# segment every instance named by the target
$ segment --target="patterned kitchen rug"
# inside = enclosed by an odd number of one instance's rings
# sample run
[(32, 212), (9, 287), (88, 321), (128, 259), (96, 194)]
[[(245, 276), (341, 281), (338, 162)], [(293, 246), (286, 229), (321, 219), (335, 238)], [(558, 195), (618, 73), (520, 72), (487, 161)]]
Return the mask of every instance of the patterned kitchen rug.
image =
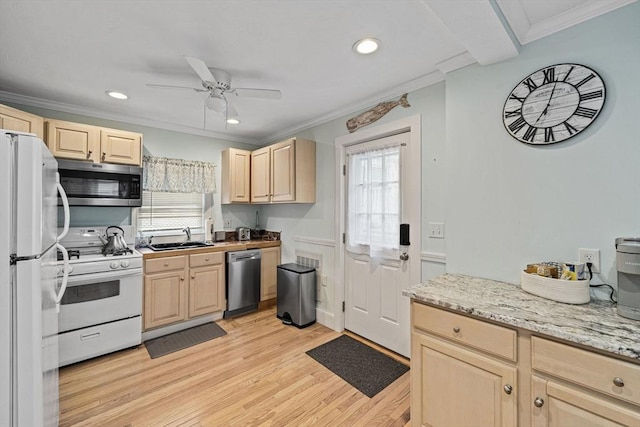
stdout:
[(148, 352), (149, 356), (153, 359), (196, 345), (227, 334), (220, 326), (213, 322), (209, 322), (204, 324), (160, 337), (145, 341), (144, 344)]
[(370, 398), (373, 397), (409, 370), (409, 367), (345, 334), (335, 339), (305, 353), (311, 357)]

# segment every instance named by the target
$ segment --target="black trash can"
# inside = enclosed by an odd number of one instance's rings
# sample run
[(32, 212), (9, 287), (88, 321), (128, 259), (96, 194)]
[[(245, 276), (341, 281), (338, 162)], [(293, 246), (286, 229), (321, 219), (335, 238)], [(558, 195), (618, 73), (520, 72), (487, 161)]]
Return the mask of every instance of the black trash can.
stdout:
[(290, 263), (277, 266), (277, 317), (282, 319), (283, 323), (295, 325), (299, 328), (304, 328), (316, 322), (316, 306), (315, 302), (316, 290), (316, 273), (315, 268), (301, 265), (294, 263)]

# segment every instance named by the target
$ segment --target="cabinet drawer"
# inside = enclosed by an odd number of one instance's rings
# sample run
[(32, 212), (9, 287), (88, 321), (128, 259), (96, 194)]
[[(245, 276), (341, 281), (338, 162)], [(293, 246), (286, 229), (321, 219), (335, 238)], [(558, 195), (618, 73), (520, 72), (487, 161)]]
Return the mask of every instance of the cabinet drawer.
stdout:
[[(636, 365), (591, 352), (537, 337), (532, 337), (532, 365), (533, 369), (553, 375), (566, 380), (636, 404), (640, 404), (640, 365)], [(620, 384), (616, 385), (613, 380)]]
[(517, 333), (513, 330), (495, 325), (414, 302), (412, 306), (414, 327), (449, 339), (509, 360), (516, 361), (516, 343)]
[(190, 267), (195, 267), (213, 265), (222, 264), (224, 260), (224, 252), (211, 252), (213, 253), (194, 254), (190, 256)]
[(180, 269), (184, 269), (187, 265), (187, 256), (174, 256), (176, 257), (171, 257), (151, 259), (145, 261), (145, 274), (153, 273), (162, 272)]

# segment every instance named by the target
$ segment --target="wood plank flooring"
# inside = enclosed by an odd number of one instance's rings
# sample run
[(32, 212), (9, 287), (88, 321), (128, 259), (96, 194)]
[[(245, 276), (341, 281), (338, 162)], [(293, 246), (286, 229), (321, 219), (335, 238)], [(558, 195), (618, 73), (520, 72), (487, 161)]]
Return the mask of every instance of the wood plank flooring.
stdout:
[[(182, 426), (409, 426), (409, 371), (373, 398), (369, 398), (305, 354), (309, 350), (341, 335), (319, 324), (303, 329), (283, 325), (277, 318), (273, 307), (234, 319), (218, 321), (228, 335), (152, 360), (143, 346), (118, 352), (60, 369), (60, 426)], [(395, 357), (405, 363), (406, 359)]]

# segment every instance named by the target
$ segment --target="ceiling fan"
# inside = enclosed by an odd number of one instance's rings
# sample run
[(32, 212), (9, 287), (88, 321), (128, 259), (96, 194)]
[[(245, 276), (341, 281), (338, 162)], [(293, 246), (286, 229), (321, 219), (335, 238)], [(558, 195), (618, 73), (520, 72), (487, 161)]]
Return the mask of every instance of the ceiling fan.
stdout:
[(238, 114), (230, 99), (235, 96), (242, 97), (249, 97), (271, 99), (281, 99), (282, 95), (280, 90), (248, 88), (235, 88), (231, 86), (232, 77), (229, 73), (223, 70), (214, 68), (210, 68), (200, 59), (195, 57), (185, 56), (185, 59), (201, 79), (203, 88), (197, 88), (181, 86), (150, 84), (146, 86), (157, 88), (183, 89), (192, 90), (196, 92), (210, 92), (205, 101), (205, 108), (224, 114), (227, 120), (238, 117)]

